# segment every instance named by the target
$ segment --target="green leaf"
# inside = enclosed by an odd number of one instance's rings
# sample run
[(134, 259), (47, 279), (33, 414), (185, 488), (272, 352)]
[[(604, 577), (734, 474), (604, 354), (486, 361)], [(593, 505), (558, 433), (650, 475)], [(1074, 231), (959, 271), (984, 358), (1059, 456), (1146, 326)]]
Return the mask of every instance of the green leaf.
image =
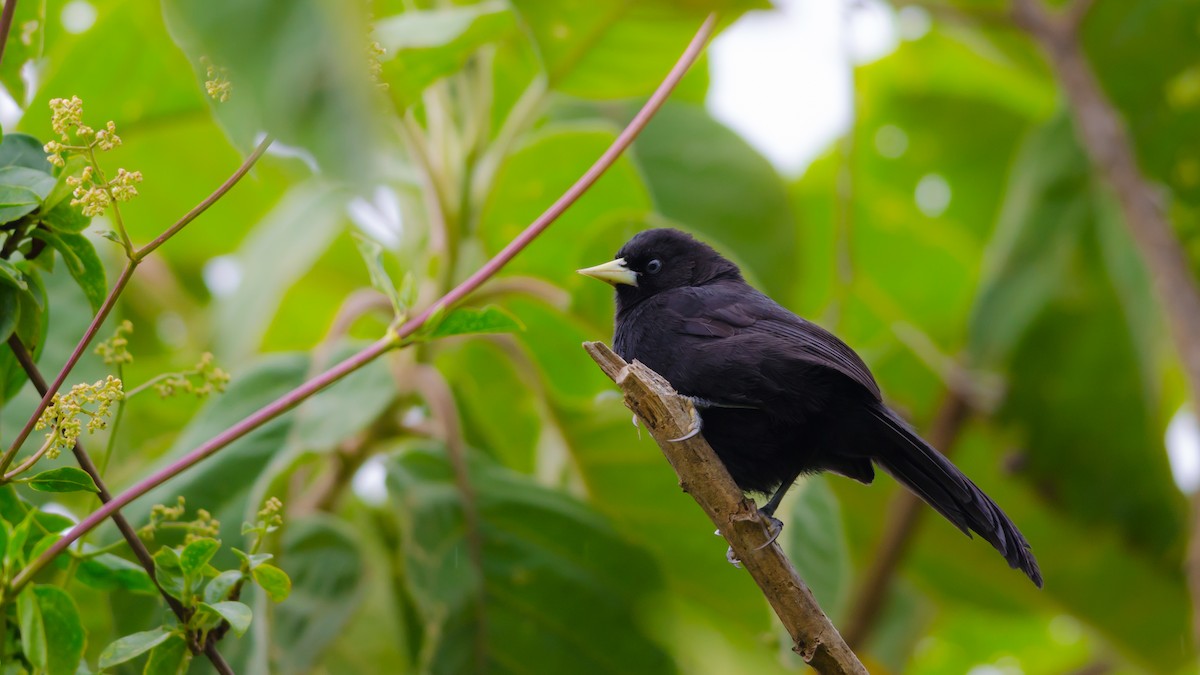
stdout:
[(192, 654), (185, 640), (177, 634), (172, 633), (167, 640), (155, 646), (151, 651), (142, 675), (186, 675), (192, 658)]
[(29, 188), (10, 185), (0, 185), (0, 224), (13, 221), (32, 212), (40, 206), (40, 197)]
[(792, 490), (796, 494), (788, 496), (793, 499), (783, 536), (785, 551), (801, 576), (810, 587), (825, 613), (836, 623), (842, 617), (849, 599), (852, 577), (849, 548), (843, 529), (839, 502), (823, 477), (810, 476)]
[(23, 566), (26, 561), (25, 548), (30, 532), (33, 519), (33, 511), (32, 509), (19, 524), (14, 527), (9, 535), (5, 552), (5, 568), (11, 572)]
[(17, 597), (17, 610), (21, 636), (21, 648), (26, 659), (37, 669), (46, 669), (48, 659), (47, 654), (46, 633), (34, 587), (28, 586)]
[(203, 596), (206, 603), (211, 604), (227, 600), (230, 592), (244, 578), (241, 570), (227, 570), (210, 580), (205, 586)]
[(45, 631), (47, 648), (47, 664), (46, 671), (48, 675), (75, 675), (84, 651), (86, 640), (86, 633), (77, 607), (71, 596), (59, 587), (48, 585), (39, 585), (34, 587)]
[(154, 629), (137, 633), (120, 638), (107, 646), (100, 655), (98, 664), (100, 669), (106, 669), (129, 661), (147, 652), (168, 640), (175, 634), (160, 626)]
[(173, 597), (182, 602), (190, 602), (190, 590), (181, 566), (179, 553), (174, 548), (163, 546), (153, 556), (155, 564), (155, 578), (162, 590)]
[(41, 202), (51, 193), (55, 185), (55, 178), (42, 171), (22, 166), (5, 166), (0, 168), (0, 186), (7, 186), (24, 188), (36, 194)]
[(652, 0), (615, 4), (588, 2), (566, 3), (546, 3), (533, 0), (518, 0), (513, 3), (524, 19), (536, 42), (552, 86), (570, 95), (588, 98), (613, 99), (648, 95), (667, 73), (703, 21), (709, 10), (693, 5)]
[(12, 166), (29, 168), (50, 175), (52, 171), (52, 167), (46, 159), (46, 154), (43, 149), (44, 143), (29, 135), (18, 133), (5, 134), (0, 142), (0, 167), (8, 167)]
[[(302, 405), (295, 415), (295, 429), (289, 442), (301, 448), (321, 451), (334, 451), (338, 445), (364, 430), (391, 406), (399, 395), (394, 375), (386, 359), (377, 359), (312, 397)], [(366, 342), (348, 341), (341, 342), (328, 356), (327, 363), (331, 365), (349, 356), (359, 349), (366, 346)]]
[(194, 578), (202, 572), (220, 548), (221, 542), (212, 538), (199, 538), (188, 543), (180, 554), (180, 567), (186, 577)]
[(76, 492), (81, 491), (98, 492), (98, 489), (91, 477), (81, 469), (74, 467), (61, 467), (40, 472), (29, 479), (28, 484), (33, 489), (44, 492)]
[[(36, 270), (24, 269), (22, 275), (28, 286), (28, 291), (18, 295), (19, 308), (15, 333), (36, 361), (41, 352), (48, 322), (46, 291), (40, 275)], [(24, 371), (9, 349), (0, 349), (0, 406), (20, 390), (28, 379)]]
[(137, 564), (110, 553), (105, 553), (88, 557), (80, 562), (76, 572), (76, 579), (89, 587), (105, 591), (110, 591), (120, 589), (135, 593), (150, 595), (158, 595), (158, 589), (144, 568)]
[(229, 101), (213, 105), (213, 111), (239, 149), (248, 150), (263, 129), (285, 144), (304, 147), (313, 155), (322, 172), (355, 185), (371, 179), (372, 156), (381, 126), (373, 88), (365, 64), (365, 28), (360, 11), (348, 11), (341, 3), (328, 4), (319, 0), (293, 0), (278, 4), (245, 3), (240, 0), (169, 0), (161, 5), (170, 35), (192, 61), (199, 84), (208, 79), (201, 57), (225, 71), (233, 89)]
[(94, 311), (98, 311), (107, 296), (106, 272), (103, 265), (91, 241), (84, 235), (65, 232), (57, 233), (39, 228), (32, 233), (34, 237), (45, 241), (60, 253), (71, 275), (83, 291)]
[(25, 275), (12, 263), (6, 260), (0, 259), (0, 283), (21, 290), (28, 290), (28, 285), (25, 279)]
[(375, 21), (373, 34), (385, 50), (384, 79), (390, 84), (390, 92), (403, 106), (417, 102), (422, 91), (435, 81), (459, 71), (480, 47), (503, 39), (515, 33), (517, 26), (513, 12), (505, 3), (491, 0), (469, 5), (448, 6), (427, 10), (411, 10)]
[(458, 335), (508, 333), (524, 330), (524, 326), (511, 314), (498, 306), (490, 305), (482, 308), (459, 307), (451, 310), (433, 329), (429, 334), (430, 339), (434, 339)]
[(16, 328), (19, 319), (20, 303), (18, 295), (21, 291), (13, 286), (0, 284), (0, 343), (6, 342), (8, 338)]
[[(663, 577), (643, 550), (624, 541), (605, 519), (584, 504), (471, 454), (470, 479), (478, 510), (478, 533), (467, 534), (459, 489), (444, 451), (410, 450), (392, 458), (388, 468), (388, 492), (396, 497), (392, 508), (402, 537), (394, 563), (403, 566), (405, 589), (425, 630), (421, 652), (428, 655), (431, 673), (477, 672), (519, 662), (532, 672), (569, 672), (583, 675), (618, 672), (675, 673), (674, 664), (638, 618), (638, 604), (661, 588)], [(482, 569), (473, 564), (467, 536), (478, 537), (484, 563)], [(527, 630), (520, 627), (531, 621), (554, 630)], [(486, 628), (477, 619), (480, 612), (487, 617)]]
[(67, 201), (61, 201), (41, 216), (41, 223), (57, 232), (66, 233), (79, 233), (86, 229), (91, 222), (91, 218), (84, 215), (78, 206), (73, 206)]
[(367, 267), (372, 285), (387, 297), (393, 308), (393, 316), (397, 318), (407, 315), (408, 309), (402, 302), (398, 291), (384, 267), (382, 256), (382, 247), (377, 243), (357, 233), (354, 233), (355, 243)]
[[(238, 331), (222, 331), (217, 337), (217, 348), (212, 350), (234, 361), (248, 359), (259, 345), (287, 290), (310, 269), (343, 229), (344, 213), (344, 195), (326, 184), (314, 181), (299, 184), (287, 193), (272, 210), (259, 221), (243, 239), (235, 255), (245, 273), (237, 292), (217, 303), (216, 320), (222, 325), (238, 324)], [(297, 222), (305, 223), (304, 236), (296, 236)]]
[(223, 601), (212, 604), (201, 603), (200, 608), (204, 611), (212, 612), (229, 623), (232, 630), (239, 638), (248, 629), (252, 619), (252, 613), (250, 607), (243, 603), (235, 601)]
[(268, 595), (273, 602), (279, 603), (287, 599), (291, 592), (291, 581), (287, 573), (278, 567), (268, 564), (262, 564), (252, 569), (252, 574), (255, 581)]
[(311, 671), (327, 648), (344, 635), (346, 626), (360, 605), (367, 587), (364, 575), (365, 555), (361, 538), (345, 521), (324, 515), (290, 520), (283, 536), (280, 556), (291, 574), (293, 585), (290, 600), (273, 608), (269, 643), (272, 653), (278, 655), (273, 671), (298, 673)]

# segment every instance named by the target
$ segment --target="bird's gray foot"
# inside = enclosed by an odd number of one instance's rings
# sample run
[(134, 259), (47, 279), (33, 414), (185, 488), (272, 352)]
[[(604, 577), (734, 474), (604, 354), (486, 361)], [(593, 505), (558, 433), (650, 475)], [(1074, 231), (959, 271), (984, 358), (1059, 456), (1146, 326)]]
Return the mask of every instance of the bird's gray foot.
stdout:
[(729, 563), (735, 567), (741, 569), (741, 561), (737, 557), (732, 547), (728, 547), (726, 554), (726, 558)]
[(759, 546), (756, 550), (759, 550), (768, 546), (776, 541), (782, 531), (783, 525), (782, 521), (766, 513), (761, 513), (769, 520), (769, 539), (763, 544)]
[(691, 427), (687, 433), (677, 438), (667, 439), (671, 442), (681, 442), (697, 436), (701, 431), (702, 423), (702, 419), (699, 413), (695, 400), (693, 400), (692, 417)]

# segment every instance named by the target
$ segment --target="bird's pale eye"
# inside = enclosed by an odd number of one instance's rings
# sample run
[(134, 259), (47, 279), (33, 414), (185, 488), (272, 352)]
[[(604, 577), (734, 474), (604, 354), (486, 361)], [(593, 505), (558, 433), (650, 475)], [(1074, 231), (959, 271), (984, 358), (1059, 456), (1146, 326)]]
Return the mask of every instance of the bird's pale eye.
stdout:
[(653, 259), (647, 263), (646, 267), (646, 271), (651, 274), (656, 274), (662, 269), (662, 265), (661, 261), (657, 259)]

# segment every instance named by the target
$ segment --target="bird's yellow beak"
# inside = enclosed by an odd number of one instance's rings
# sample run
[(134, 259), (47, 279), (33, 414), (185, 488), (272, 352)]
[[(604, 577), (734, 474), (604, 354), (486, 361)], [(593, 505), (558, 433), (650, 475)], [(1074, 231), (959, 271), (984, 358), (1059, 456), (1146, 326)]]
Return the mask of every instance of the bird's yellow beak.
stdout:
[(578, 273), (600, 280), (615, 286), (619, 284), (637, 286), (637, 273), (628, 268), (623, 258), (619, 258), (593, 267), (578, 270)]

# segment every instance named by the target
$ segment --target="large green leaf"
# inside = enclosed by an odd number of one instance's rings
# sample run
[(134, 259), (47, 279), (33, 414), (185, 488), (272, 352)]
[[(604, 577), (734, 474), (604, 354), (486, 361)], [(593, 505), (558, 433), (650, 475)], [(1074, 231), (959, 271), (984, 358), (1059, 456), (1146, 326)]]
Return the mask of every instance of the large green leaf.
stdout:
[(324, 516), (311, 516), (288, 524), (278, 562), (293, 580), (290, 597), (275, 609), (270, 629), (270, 644), (257, 646), (273, 654), (272, 673), (292, 674), (307, 673), (326, 648), (340, 636), (347, 621), (361, 601), (364, 590), (363, 552), (359, 534), (347, 528), (343, 522)]
[(450, 6), (427, 10), (412, 10), (376, 21), (373, 34), (385, 50), (384, 77), (390, 86), (392, 94), (403, 106), (417, 101), (422, 91), (435, 81), (460, 70), (474, 52), (484, 45), (506, 38), (516, 32), (517, 26), (512, 9), (504, 2), (487, 0), (475, 4)]
[(852, 574), (848, 545), (842, 527), (840, 504), (824, 478), (810, 476), (792, 490), (798, 494), (790, 495), (792, 502), (782, 535), (788, 556), (812, 591), (825, 612), (835, 624), (843, 614), (849, 597)]
[(236, 291), (217, 305), (217, 318), (223, 324), (238, 324), (237, 331), (223, 331), (218, 337), (218, 353), (229, 360), (240, 361), (252, 354), (270, 323), (284, 293), (317, 259), (341, 230), (344, 222), (343, 205), (344, 195), (326, 185), (311, 182), (293, 190), (260, 222), (255, 225), (237, 251), (236, 258), (242, 277)]
[(71, 595), (57, 586), (39, 585), (33, 589), (36, 596), (45, 632), (47, 652), (46, 674), (51, 675), (75, 675), (86, 644), (86, 635), (79, 611)]
[(516, 0), (514, 4), (530, 30), (540, 52), (545, 70), (553, 87), (574, 96), (609, 99), (648, 95), (667, 73), (703, 21), (709, 9), (703, 5), (724, 5), (723, 18), (731, 18), (747, 8), (763, 5), (756, 2), (694, 3), (666, 2), (659, 0), (602, 3), (581, 0), (547, 3), (530, 0)]
[[(624, 542), (603, 519), (576, 502), (490, 463), (471, 461), (471, 482), (479, 517), (477, 533), (466, 532), (461, 497), (444, 453), (413, 450), (396, 455), (389, 463), (388, 480), (403, 538), (399, 563), (405, 569), (406, 588), (424, 624), (423, 667), (435, 673), (522, 669), (537, 672), (607, 673), (617, 671), (673, 673), (672, 660), (646, 634), (636, 617), (638, 608), (660, 584), (656, 569), (644, 553)], [(472, 564), (472, 537), (477, 539), (482, 569)]]
[(370, 177), (370, 158), (380, 126), (374, 114), (377, 106), (367, 74), (365, 13), (362, 6), (307, 0), (247, 4), (238, 0), (164, 0), (163, 9), (172, 37), (193, 62), (199, 83), (209, 79), (201, 58), (224, 72), (233, 87), (228, 101), (215, 104), (215, 113), (237, 146), (247, 151), (256, 141), (256, 135), (265, 129), (286, 144), (302, 146), (313, 154), (322, 171), (353, 182)]

